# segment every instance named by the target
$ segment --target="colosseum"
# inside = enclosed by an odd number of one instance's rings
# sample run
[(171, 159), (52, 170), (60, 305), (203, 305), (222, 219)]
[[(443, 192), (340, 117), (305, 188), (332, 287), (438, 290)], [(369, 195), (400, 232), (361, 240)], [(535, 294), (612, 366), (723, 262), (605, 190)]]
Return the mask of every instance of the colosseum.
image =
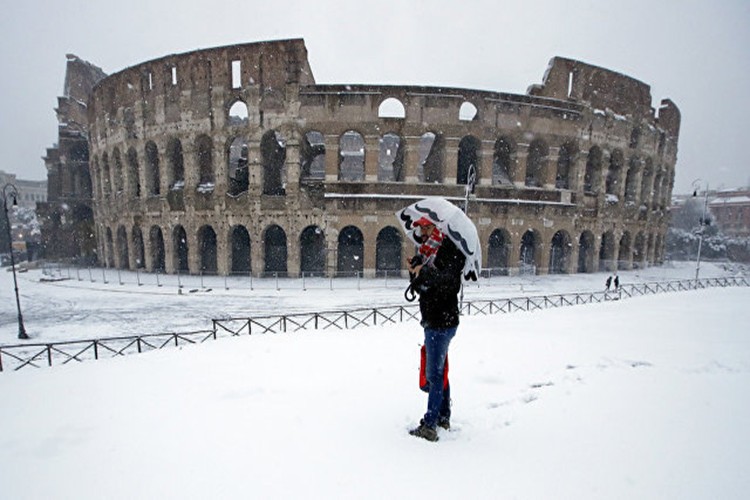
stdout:
[(661, 262), (676, 160), (681, 112), (668, 98), (654, 110), (649, 86), (628, 76), (571, 59), (555, 57), (550, 62), (540, 84), (531, 85), (525, 95), (447, 87), (342, 84), (316, 85), (302, 38), (235, 45), (171, 55), (136, 65), (98, 80), (88, 96), (87, 109), (91, 199), (98, 257), (102, 264), (113, 267), (165, 272), (271, 275), (343, 275), (358, 273), (365, 277), (403, 272), (404, 261), (415, 249), (398, 228), (394, 212), (424, 196), (442, 196), (463, 206), (464, 200), (479, 232), (487, 274), (595, 272), (646, 266)]

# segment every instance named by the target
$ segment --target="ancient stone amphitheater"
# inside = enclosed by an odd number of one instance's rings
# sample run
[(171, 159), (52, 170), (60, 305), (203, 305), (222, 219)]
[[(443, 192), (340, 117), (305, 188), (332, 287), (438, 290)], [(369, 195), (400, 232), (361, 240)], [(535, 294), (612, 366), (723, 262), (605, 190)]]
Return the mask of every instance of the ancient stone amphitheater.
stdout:
[(530, 86), (526, 95), (443, 87), (340, 84), (316, 85), (303, 39), (236, 45), (167, 56), (122, 70), (97, 82), (88, 100), (91, 187), (99, 258), (108, 266), (166, 272), (271, 275), (378, 275), (402, 272), (405, 258), (415, 250), (398, 228), (393, 212), (422, 197), (437, 195), (463, 205), (469, 190), (468, 213), (478, 226), (487, 272), (499, 274), (612, 271), (661, 261), (675, 168), (680, 119), (679, 109), (668, 99), (652, 109), (649, 86), (628, 76), (573, 60), (553, 57), (540, 84)]

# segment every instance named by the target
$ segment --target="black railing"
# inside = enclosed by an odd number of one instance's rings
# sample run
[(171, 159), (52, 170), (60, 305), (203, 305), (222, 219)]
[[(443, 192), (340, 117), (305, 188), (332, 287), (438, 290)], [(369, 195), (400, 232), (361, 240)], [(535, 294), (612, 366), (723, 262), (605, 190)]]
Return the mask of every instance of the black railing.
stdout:
[[(211, 330), (134, 335), (85, 340), (0, 346), (0, 371), (44, 366), (63, 365), (73, 361), (78, 362), (116, 357), (183, 345), (204, 343), (205, 341), (244, 335), (337, 329), (342, 330), (419, 320), (419, 309), (417, 304), (409, 304), (356, 309), (344, 311), (330, 311), (238, 318), (213, 319)], [(638, 296), (719, 287), (750, 286), (746, 278), (730, 277), (634, 284), (628, 284), (612, 291), (577, 292), (571, 293), (509, 298), (465, 301), (461, 304), (461, 314), (466, 315), (489, 315), (538, 310), (604, 302)]]

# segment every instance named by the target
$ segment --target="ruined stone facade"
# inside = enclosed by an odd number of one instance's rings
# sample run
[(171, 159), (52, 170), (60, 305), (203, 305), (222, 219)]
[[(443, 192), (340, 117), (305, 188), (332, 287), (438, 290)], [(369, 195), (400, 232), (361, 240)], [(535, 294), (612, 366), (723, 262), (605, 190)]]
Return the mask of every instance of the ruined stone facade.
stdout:
[(47, 150), (44, 160), (47, 171), (47, 191), (46, 202), (37, 203), (37, 216), (41, 224), (43, 253), (45, 257), (55, 259), (70, 259), (79, 263), (93, 263), (97, 261), (92, 191), (89, 163), (88, 122), (87, 104), (93, 86), (106, 75), (100, 68), (83, 60), (72, 54), (68, 54), (63, 95), (59, 97), (56, 111), (58, 122), (58, 142)]
[(404, 259), (415, 250), (398, 229), (393, 212), (419, 198), (435, 194), (462, 203), (472, 170), (476, 170), (476, 185), (470, 197), (469, 215), (476, 222), (483, 249), (484, 267), (502, 275), (531, 270), (540, 274), (587, 272), (645, 266), (662, 260), (675, 167), (680, 123), (679, 109), (667, 99), (654, 111), (648, 85), (621, 74), (573, 60), (553, 57), (541, 84), (531, 86), (527, 95), (442, 87), (365, 85), (317, 85), (301, 39), (230, 46), (169, 56), (139, 64), (100, 80), (89, 96), (88, 111), (91, 176), (99, 257), (108, 266), (166, 272), (319, 275), (362, 273), (366, 276), (402, 271)]

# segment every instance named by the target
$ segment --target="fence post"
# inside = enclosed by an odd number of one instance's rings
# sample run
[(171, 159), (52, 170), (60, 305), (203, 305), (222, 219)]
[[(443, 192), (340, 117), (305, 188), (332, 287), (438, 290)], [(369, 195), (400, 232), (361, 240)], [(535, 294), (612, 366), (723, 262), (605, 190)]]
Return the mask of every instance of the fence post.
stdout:
[(52, 367), (52, 354), (51, 349), (52, 351), (52, 346), (51, 344), (47, 344), (47, 350), (48, 366)]
[(123, 285), (123, 282), (121, 276), (121, 270), (118, 266), (117, 271), (118, 277), (118, 281), (120, 285)]
[(103, 281), (104, 284), (106, 284), (108, 283), (106, 278), (105, 269), (106, 268), (102, 267)]
[(302, 284), (302, 290), (305, 291), (306, 291), (306, 288), (305, 275), (304, 271), (301, 272)]
[(278, 272), (275, 272), (274, 274), (275, 278), (276, 290), (278, 291), (280, 290), (279, 285), (279, 279)]
[(161, 287), (162, 286), (159, 279), (159, 272), (158, 269), (155, 273), (156, 280), (157, 286), (157, 287)]
[(140, 279), (139, 269), (140, 268), (136, 267), (136, 271), (137, 281), (138, 286), (142, 286)]
[(360, 272), (358, 271), (356, 271), (357, 281), (357, 289), (360, 290), (361, 290), (360, 279)]
[(89, 265), (88, 269), (89, 277), (91, 282), (93, 283), (94, 281), (92, 274), (91, 268)]

